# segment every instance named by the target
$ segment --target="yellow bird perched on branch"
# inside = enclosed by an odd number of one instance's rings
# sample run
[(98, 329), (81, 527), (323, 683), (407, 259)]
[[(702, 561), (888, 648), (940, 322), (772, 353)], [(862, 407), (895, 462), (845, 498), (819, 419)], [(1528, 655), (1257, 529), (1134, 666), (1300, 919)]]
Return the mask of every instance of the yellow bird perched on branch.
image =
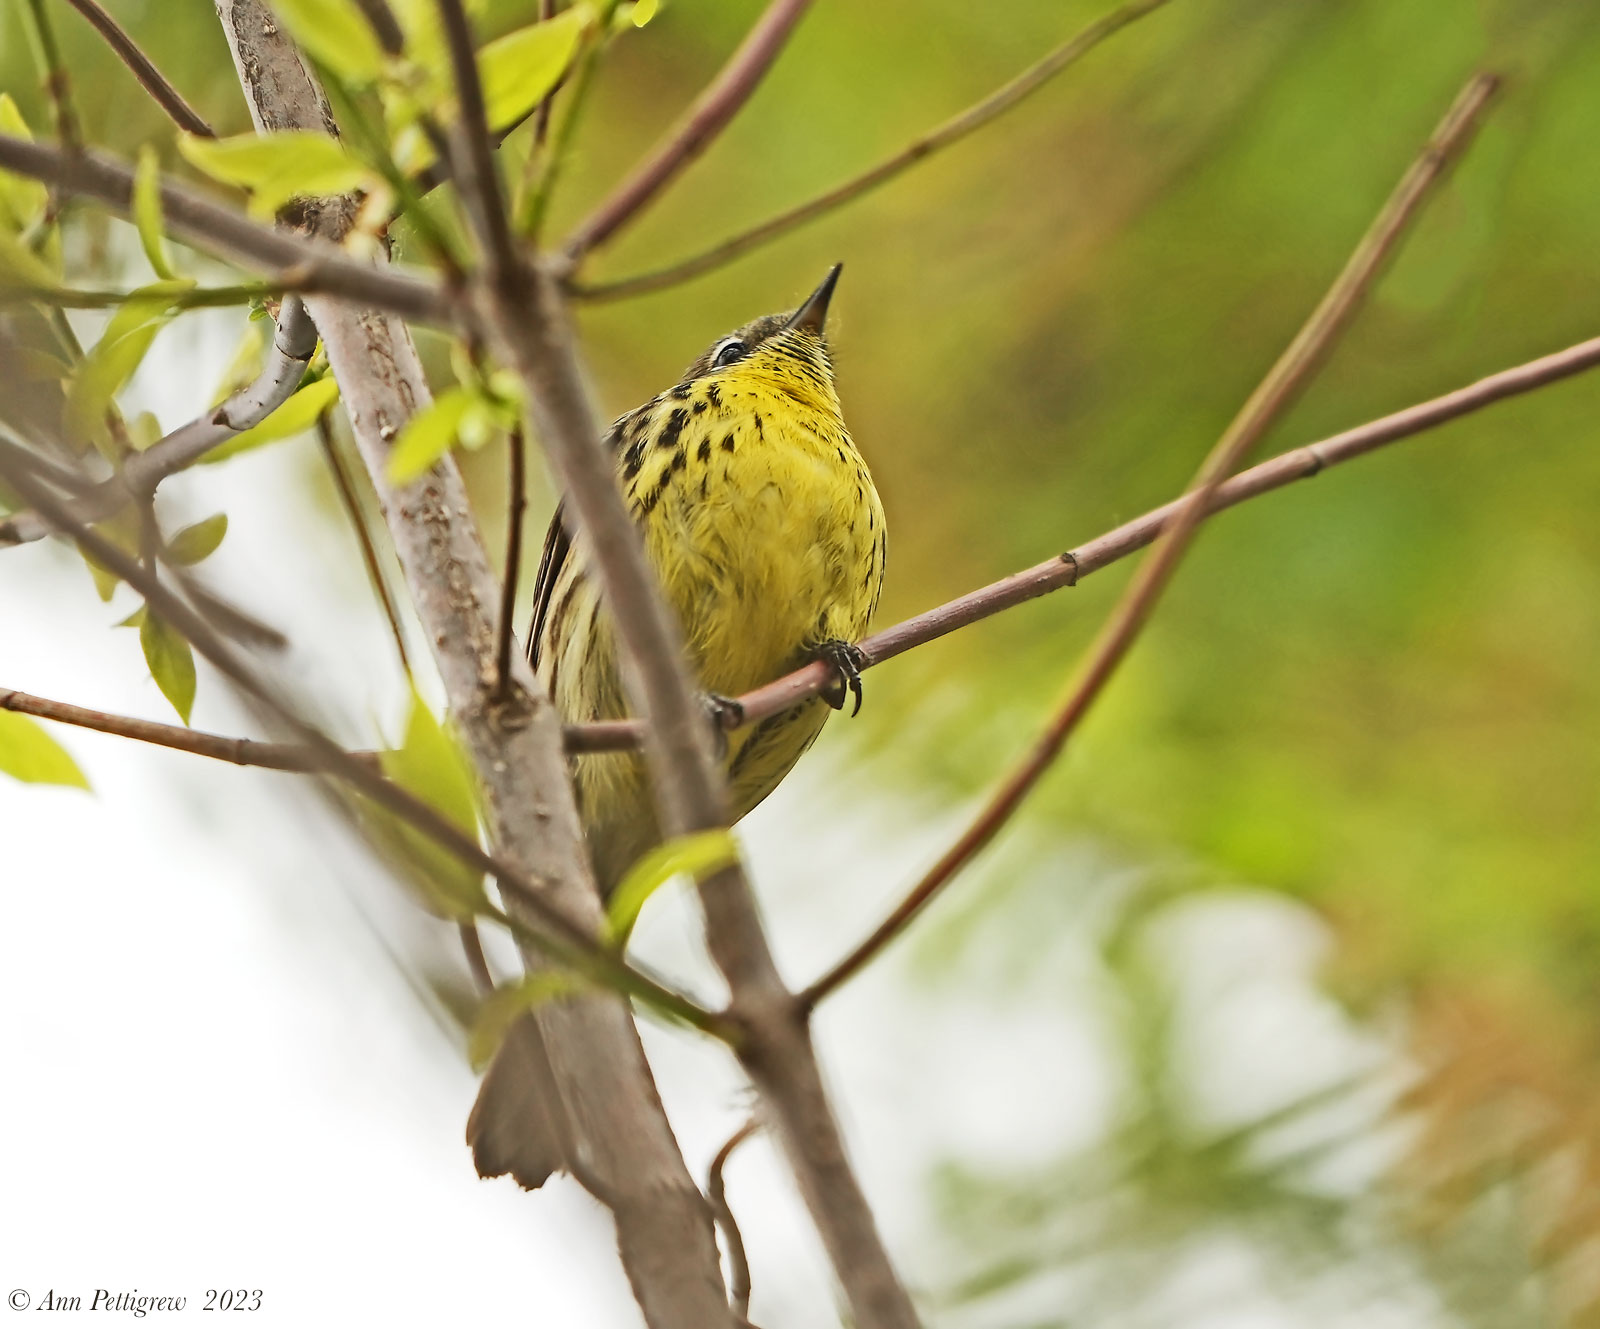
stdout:
[[(672, 387), (616, 421), (608, 435), (622, 489), (661, 587), (683, 626), (690, 661), (714, 711), (734, 704), (727, 701), (819, 657), (833, 663), (840, 676), (835, 690), (728, 735), (725, 764), (736, 819), (751, 810), (774, 789), (849, 693), (860, 707), (859, 651), (880, 595), (887, 549), (883, 505), (842, 417), (825, 332), (827, 311), (841, 269), (836, 265), (797, 310), (758, 318), (715, 342)], [(537, 578), (528, 650), (536, 671), (566, 722), (624, 718), (628, 710), (615, 638), (583, 535), (569, 532), (559, 508), (549, 528)], [(556, 1163), (540, 1122), (555, 1102), (547, 1084), (528, 1084), (527, 1067), (542, 1061), (526, 1030), (489, 1070), (467, 1130), (480, 1174), (512, 1173), (524, 1186), (539, 1186)], [(598, 886), (606, 894), (661, 836), (642, 759), (634, 754), (591, 754), (573, 759), (577, 797)]]

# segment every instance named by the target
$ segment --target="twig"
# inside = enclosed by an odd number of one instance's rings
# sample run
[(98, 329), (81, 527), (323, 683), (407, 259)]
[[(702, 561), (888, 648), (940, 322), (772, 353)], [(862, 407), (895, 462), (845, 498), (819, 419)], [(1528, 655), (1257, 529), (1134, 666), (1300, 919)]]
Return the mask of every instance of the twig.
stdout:
[[(39, 303), (58, 308), (90, 309), (118, 307), (132, 301), (149, 301), (149, 291), (122, 291), (13, 284), (7, 277), (0, 277), (0, 305), (23, 303)], [(285, 287), (270, 283), (246, 283), (221, 287), (199, 288), (173, 293), (167, 298), (171, 308), (189, 309), (233, 306), (283, 294)]]
[(57, 135), (63, 148), (73, 153), (82, 148), (82, 132), (72, 101), (70, 79), (60, 51), (44, 0), (27, 0), (27, 10), (31, 23), (31, 30), (44, 79), (44, 85), (52, 105)]
[(526, 483), (526, 443), (523, 429), (519, 426), (511, 431), (507, 441), (509, 460), (509, 508), (505, 571), (502, 580), (502, 592), (496, 661), (496, 693), (503, 698), (507, 696), (512, 682), (511, 658), (514, 635), (513, 624), (521, 564), (523, 529), (527, 502)]
[[(267, 272), (279, 289), (335, 296), (390, 311), (423, 323), (454, 325), (463, 314), (442, 285), (351, 259), (327, 240), (300, 237), (261, 225), (164, 177), (160, 187), (163, 217), (173, 235), (251, 268)], [(132, 169), (113, 159), (88, 150), (72, 155), (53, 145), (0, 135), (0, 168), (50, 183), (69, 193), (93, 198), (125, 213), (129, 209), (133, 183)]]
[(562, 247), (568, 261), (574, 263), (603, 243), (637, 215), (673, 177), (700, 154), (741, 109), (777, 57), (789, 35), (811, 4), (811, 0), (773, 0), (726, 64), (656, 149), (579, 225)]
[(747, 1321), (752, 1290), (750, 1266), (741, 1231), (726, 1197), (724, 1170), (733, 1152), (759, 1129), (759, 1122), (753, 1119), (746, 1123), (727, 1140), (714, 1157), (708, 1173), (707, 1195), (717, 1223), (723, 1234), (727, 1250), (730, 1271), (729, 1290), (730, 1305), (742, 1321)]
[(668, 287), (708, 272), (873, 190), (884, 183), (1010, 110), (1117, 31), (1165, 4), (1168, 0), (1137, 0), (1091, 24), (996, 91), (872, 167), (809, 200), (722, 241), (699, 254), (655, 270), (610, 281), (571, 284), (575, 297), (599, 300), (622, 298)]
[(496, 984), (488, 964), (476, 923), (472, 921), (462, 921), (458, 928), (464, 954), (476, 988), (482, 998), (487, 998), (495, 992)]
[(316, 430), (322, 451), (357, 540), (372, 588), (379, 600), (391, 633), (402, 669), (408, 678), (413, 674), (398, 608), (383, 570), (374, 541), (352, 479), (340, 455), (331, 422), (331, 412), (325, 411), (317, 419)]
[(319, 760), (326, 771), (462, 861), (495, 878), (503, 893), (541, 921), (536, 941), (558, 961), (618, 991), (637, 996), (673, 1016), (720, 1038), (731, 1036), (723, 1019), (627, 963), (550, 903), (537, 885), (480, 846), (477, 841), (427, 803), (377, 773), (371, 761), (348, 753), (286, 707), (243, 664), (194, 609), (132, 557), (74, 517), (68, 508), (24, 467), (0, 467), (6, 481), (82, 551), (141, 593), (149, 608), (247, 696), (267, 708)]
[[(127, 457), (120, 472), (79, 496), (75, 515), (89, 522), (103, 520), (133, 500), (148, 501), (164, 479), (194, 464), (208, 453), (264, 420), (295, 392), (317, 345), (317, 332), (298, 297), (289, 296), (280, 307), (274, 337), (262, 371), (254, 381), (205, 414), (173, 431), (144, 451)], [(36, 514), (23, 510), (0, 521), (0, 548), (42, 539), (51, 527)]]
[[(314, 750), (303, 743), (277, 743), (213, 734), (184, 727), (113, 714), (41, 697), (15, 690), (0, 689), (0, 709), (11, 711), (247, 767), (299, 773), (323, 772), (327, 769)], [(374, 753), (357, 753), (350, 756), (378, 769)]]
[(166, 114), (183, 130), (196, 135), (214, 137), (214, 130), (187, 102), (137, 44), (95, 0), (67, 0), (96, 29), (127, 66), (141, 85)]
[(975, 820), (878, 927), (801, 995), (808, 1007), (823, 999), (873, 959), (979, 851), (994, 839), (1052, 763), (1138, 637), (1226, 477), (1295, 398), (1371, 288), (1433, 183), (1467, 142), (1499, 80), (1481, 73), (1465, 86), (1419, 156), (1385, 204), (1330, 289), (1205, 459), (1188, 494), (1179, 501), (1156, 544), (1097, 636), (1066, 697), (1023, 761), (1008, 775)]
[(505, 285), (508, 297), (521, 299), (523, 287), (522, 264), (502, 199), (472, 36), (462, 0), (436, 0), (450, 54), (456, 86), (459, 112), (455, 126), (454, 167), (460, 196), (474, 222), (484, 253), (488, 281)]

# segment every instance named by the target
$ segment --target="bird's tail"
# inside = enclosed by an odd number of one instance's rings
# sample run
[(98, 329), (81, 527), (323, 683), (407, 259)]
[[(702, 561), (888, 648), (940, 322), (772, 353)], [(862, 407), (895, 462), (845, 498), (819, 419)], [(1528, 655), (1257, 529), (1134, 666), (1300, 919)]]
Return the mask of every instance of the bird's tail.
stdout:
[(516, 1021), (499, 1047), (484, 1078), (467, 1124), (466, 1135), (480, 1177), (512, 1176), (524, 1189), (538, 1189), (555, 1171), (571, 1170), (572, 1132), (541, 1033), (532, 1015), (524, 1015)]

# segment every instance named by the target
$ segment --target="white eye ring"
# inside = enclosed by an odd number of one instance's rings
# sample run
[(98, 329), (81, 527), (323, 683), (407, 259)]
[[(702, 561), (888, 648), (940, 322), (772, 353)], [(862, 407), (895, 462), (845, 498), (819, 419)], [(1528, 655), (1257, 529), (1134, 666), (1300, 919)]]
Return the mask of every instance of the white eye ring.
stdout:
[(743, 340), (736, 336), (726, 338), (717, 344), (712, 353), (711, 364), (713, 368), (724, 367), (737, 361), (748, 352), (748, 347)]

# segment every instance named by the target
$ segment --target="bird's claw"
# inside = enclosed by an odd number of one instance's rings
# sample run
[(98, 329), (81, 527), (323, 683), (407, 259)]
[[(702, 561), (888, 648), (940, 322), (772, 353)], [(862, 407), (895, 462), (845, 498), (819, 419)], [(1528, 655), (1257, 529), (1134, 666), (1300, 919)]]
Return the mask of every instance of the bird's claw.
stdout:
[(866, 656), (857, 645), (838, 639), (830, 639), (819, 644), (816, 650), (817, 657), (833, 666), (839, 677), (821, 693), (822, 699), (835, 710), (842, 710), (847, 695), (855, 698), (851, 713), (852, 717), (860, 713), (863, 695), (861, 673), (868, 663)]
[(715, 748), (719, 760), (727, 756), (729, 731), (743, 724), (745, 716), (743, 704), (734, 699), (716, 693), (704, 693), (701, 700), (711, 726)]

